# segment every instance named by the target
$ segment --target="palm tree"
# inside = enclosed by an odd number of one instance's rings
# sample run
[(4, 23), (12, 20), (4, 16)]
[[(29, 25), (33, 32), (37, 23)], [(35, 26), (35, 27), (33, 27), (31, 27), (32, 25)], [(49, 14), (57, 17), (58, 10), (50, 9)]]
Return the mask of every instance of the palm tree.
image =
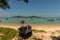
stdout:
[[(0, 0), (0, 8), (4, 9), (7, 10), (5, 9), (10, 9), (9, 3), (8, 5), (9, 0)], [(24, 1), (26, 3), (28, 3), (28, 0), (22, 0), (23, 2)], [(19, 0), (16, 1), (22, 1)]]

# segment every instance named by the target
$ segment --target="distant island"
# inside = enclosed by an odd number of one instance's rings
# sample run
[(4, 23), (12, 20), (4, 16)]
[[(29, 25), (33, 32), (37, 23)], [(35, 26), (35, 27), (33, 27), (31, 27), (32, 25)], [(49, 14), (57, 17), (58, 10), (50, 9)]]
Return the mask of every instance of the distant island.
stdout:
[(43, 17), (35, 16), (11, 16), (14, 18), (41, 18)]

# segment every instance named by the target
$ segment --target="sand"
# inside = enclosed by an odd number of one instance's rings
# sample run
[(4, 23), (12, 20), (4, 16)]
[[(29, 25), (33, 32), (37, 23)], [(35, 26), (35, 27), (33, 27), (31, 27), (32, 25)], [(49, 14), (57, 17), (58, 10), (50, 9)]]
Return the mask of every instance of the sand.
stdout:
[[(57, 36), (55, 37), (60, 36), (59, 31), (60, 33), (60, 25), (58, 24), (29, 24), (30, 25), (32, 26), (32, 29), (38, 30), (42, 30), (46, 31), (46, 33), (42, 32), (44, 33), (40, 32), (36, 32), (36, 34), (34, 31), (32, 37), (34, 37), (38, 39), (39, 38), (41, 38), (45, 40), (52, 40), (51, 37), (52, 36)], [(22, 26), (22, 24), (1, 24), (0, 22), (0, 27), (5, 27), (14, 29), (18, 30), (18, 28)], [(28, 24), (24, 24), (24, 25), (28, 25)], [(32, 39), (31, 38), (31, 40), (32, 40)]]

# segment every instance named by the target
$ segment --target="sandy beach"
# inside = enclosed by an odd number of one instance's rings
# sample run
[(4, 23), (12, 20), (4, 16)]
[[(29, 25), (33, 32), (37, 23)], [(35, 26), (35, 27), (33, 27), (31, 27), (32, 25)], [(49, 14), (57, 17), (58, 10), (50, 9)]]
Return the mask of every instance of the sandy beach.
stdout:
[[(58, 24), (24, 24), (24, 26), (26, 25), (31, 25), (32, 27), (32, 29), (41, 30), (51, 31), (60, 30), (60, 25)], [(18, 30), (19, 27), (23, 26), (22, 24), (0, 24), (0, 27), (4, 27), (11, 28)]]
[[(60, 25), (58, 24), (29, 24), (32, 26), (32, 30), (38, 30), (36, 31), (41, 30), (47, 31), (45, 32), (47, 33), (41, 32), (33, 32), (33, 33), (32, 37), (39, 38), (41, 38), (45, 40), (52, 40), (51, 37), (52, 36), (57, 36), (55, 37), (60, 36)], [(3, 27), (10, 28), (18, 30), (18, 28), (22, 26), (22, 24), (0, 24), (0, 27)], [(30, 25), (28, 24), (23, 24), (26, 25)]]

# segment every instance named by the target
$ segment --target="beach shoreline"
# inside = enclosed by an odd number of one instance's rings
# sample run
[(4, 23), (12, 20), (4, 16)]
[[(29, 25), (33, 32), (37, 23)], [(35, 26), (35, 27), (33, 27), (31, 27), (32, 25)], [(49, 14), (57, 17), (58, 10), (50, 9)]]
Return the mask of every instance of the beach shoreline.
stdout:
[[(17, 29), (22, 26), (31, 25), (33, 30), (34, 28), (38, 30), (38, 29), (41, 29), (41, 28), (60, 28), (60, 24), (5, 24), (4, 23), (2, 24), (2, 23), (0, 23), (0, 27), (16, 28)], [(39, 28), (37, 29), (37, 28)]]
[[(44, 32), (41, 34), (41, 32), (37, 32), (35, 33), (33, 32), (33, 36), (37, 38), (38, 37), (38, 38), (41, 38), (41, 35), (43, 35), (45, 37), (45, 40), (52, 40), (50, 36), (52, 35), (53, 32), (57, 34), (54, 34), (56, 36), (57, 35), (57, 36), (60, 36), (60, 34), (59, 34), (55, 32), (57, 30), (57, 31), (60, 31), (60, 25), (59, 24), (25, 24), (23, 25), (23, 24), (2, 24), (1, 22), (0, 27), (4, 27), (4, 28), (11, 28), (17, 30), (17, 32), (19, 27), (21, 27), (21, 26), (31, 25), (32, 26), (32, 30), (36, 30), (39, 31), (39, 30), (43, 30), (46, 31), (47, 33), (45, 33)], [(46, 37), (45, 37), (46, 36)]]

